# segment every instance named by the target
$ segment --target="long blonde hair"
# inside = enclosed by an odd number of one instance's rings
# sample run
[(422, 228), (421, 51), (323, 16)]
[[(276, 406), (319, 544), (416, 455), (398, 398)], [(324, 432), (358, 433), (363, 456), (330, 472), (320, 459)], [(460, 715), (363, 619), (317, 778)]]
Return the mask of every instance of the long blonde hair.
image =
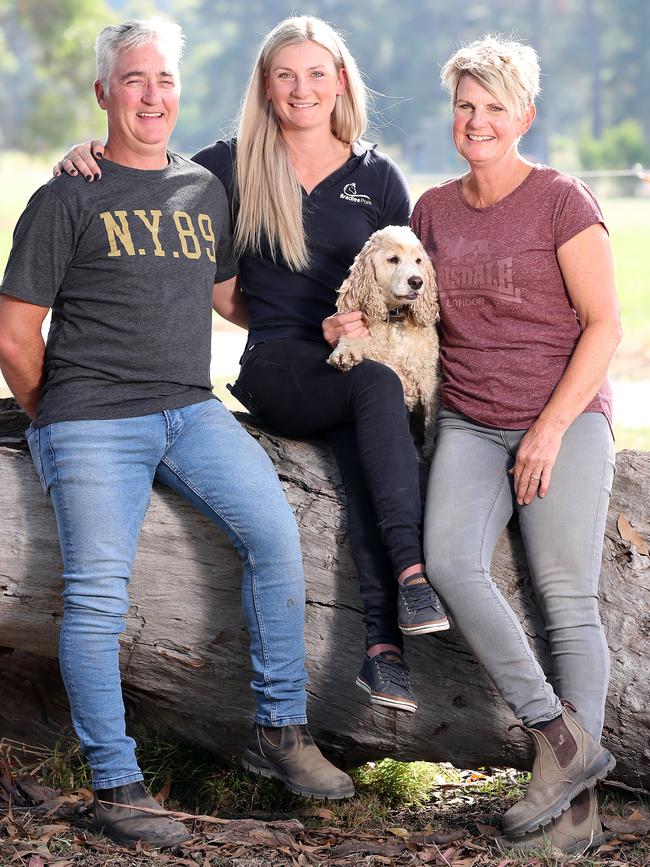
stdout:
[(335, 137), (345, 143), (352, 143), (362, 136), (367, 124), (367, 90), (355, 61), (341, 37), (329, 24), (311, 15), (284, 19), (262, 41), (240, 109), (237, 135), (236, 192), (238, 208), (234, 239), (237, 256), (247, 252), (260, 253), (263, 238), (268, 239), (274, 260), (278, 252), (292, 270), (304, 270), (310, 264), (303, 224), (301, 187), (290, 161), (283, 136), (271, 102), (267, 99), (265, 78), (277, 53), (288, 45), (308, 41), (319, 44), (331, 53), (337, 70), (345, 69), (347, 84), (344, 93), (337, 99), (331, 118), (331, 129)]

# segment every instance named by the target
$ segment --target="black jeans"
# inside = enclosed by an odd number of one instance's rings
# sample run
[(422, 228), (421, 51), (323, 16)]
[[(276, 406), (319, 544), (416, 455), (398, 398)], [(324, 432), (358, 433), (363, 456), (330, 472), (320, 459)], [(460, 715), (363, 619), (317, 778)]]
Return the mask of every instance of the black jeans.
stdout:
[(417, 458), (409, 427), (401, 383), (394, 372), (382, 364), (366, 360), (345, 374), (325, 363), (331, 351), (327, 345), (298, 339), (281, 339), (256, 345), (245, 353), (240, 374), (233, 392), (252, 412), (282, 435), (297, 438), (320, 434), (328, 437), (335, 452), (347, 491), (351, 546), (360, 581), (369, 644), (390, 643), (402, 646), (402, 637), (397, 625), (397, 575), (407, 567), (423, 561), (421, 534), (422, 519)]

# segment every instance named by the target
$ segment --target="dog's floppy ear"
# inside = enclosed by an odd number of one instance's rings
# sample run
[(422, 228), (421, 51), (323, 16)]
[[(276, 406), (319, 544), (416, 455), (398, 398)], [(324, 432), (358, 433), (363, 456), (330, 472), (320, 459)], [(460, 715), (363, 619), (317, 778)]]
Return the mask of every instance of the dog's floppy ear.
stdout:
[(386, 310), (377, 282), (373, 259), (373, 252), (378, 248), (378, 243), (373, 235), (366, 243), (355, 259), (351, 267), (349, 275), (338, 291), (337, 312), (351, 312), (359, 309), (365, 314), (369, 322), (376, 322), (384, 319)]
[(437, 286), (433, 266), (427, 254), (423, 250), (422, 262), (420, 267), (424, 283), (424, 290), (420, 296), (410, 308), (409, 313), (414, 324), (418, 326), (425, 326), (434, 324), (439, 319), (439, 307)]

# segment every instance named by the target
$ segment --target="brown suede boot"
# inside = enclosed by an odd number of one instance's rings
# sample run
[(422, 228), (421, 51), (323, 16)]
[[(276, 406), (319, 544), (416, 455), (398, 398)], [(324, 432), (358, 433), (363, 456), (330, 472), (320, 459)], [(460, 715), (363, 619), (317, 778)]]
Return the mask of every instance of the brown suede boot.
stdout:
[(255, 723), (243, 756), (242, 764), (247, 770), (265, 777), (280, 779), (290, 791), (300, 795), (332, 800), (352, 797), (355, 793), (353, 782), (349, 776), (332, 765), (322, 754), (313, 741), (306, 725), (293, 725), (276, 728), (268, 728)]
[(525, 798), (513, 806), (504, 814), (502, 822), (505, 835), (510, 838), (515, 838), (547, 825), (568, 808), (572, 799), (586, 788), (594, 786), (598, 779), (603, 779), (615, 767), (615, 760), (610, 753), (585, 730), (569, 712), (568, 708), (575, 709), (565, 701), (561, 716), (547, 724), (542, 730), (521, 726), (533, 739), (536, 753), (532, 771), (532, 776)]
[(502, 852), (511, 851), (525, 853), (541, 849), (555, 849), (567, 854), (580, 854), (591, 848), (601, 845), (605, 840), (598, 814), (597, 801), (594, 789), (590, 788), (574, 798), (569, 809), (544, 827), (518, 838), (511, 839), (504, 837), (497, 838), (497, 845)]
[(170, 818), (150, 794), (142, 782), (135, 782), (130, 784), (109, 789), (95, 791), (93, 797), (94, 827), (117, 842), (131, 844), (141, 841), (147, 842), (158, 848), (169, 848), (190, 840), (191, 836), (183, 824)]

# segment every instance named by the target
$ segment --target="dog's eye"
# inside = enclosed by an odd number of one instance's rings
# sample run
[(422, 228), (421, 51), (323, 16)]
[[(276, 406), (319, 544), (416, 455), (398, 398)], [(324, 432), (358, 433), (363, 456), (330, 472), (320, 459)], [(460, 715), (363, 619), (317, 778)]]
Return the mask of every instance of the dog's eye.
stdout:
[(395, 265), (399, 263), (399, 256), (395, 255), (388, 258), (388, 262)]
[(415, 261), (417, 265), (421, 264), (422, 260), (421, 258), (416, 258)]

